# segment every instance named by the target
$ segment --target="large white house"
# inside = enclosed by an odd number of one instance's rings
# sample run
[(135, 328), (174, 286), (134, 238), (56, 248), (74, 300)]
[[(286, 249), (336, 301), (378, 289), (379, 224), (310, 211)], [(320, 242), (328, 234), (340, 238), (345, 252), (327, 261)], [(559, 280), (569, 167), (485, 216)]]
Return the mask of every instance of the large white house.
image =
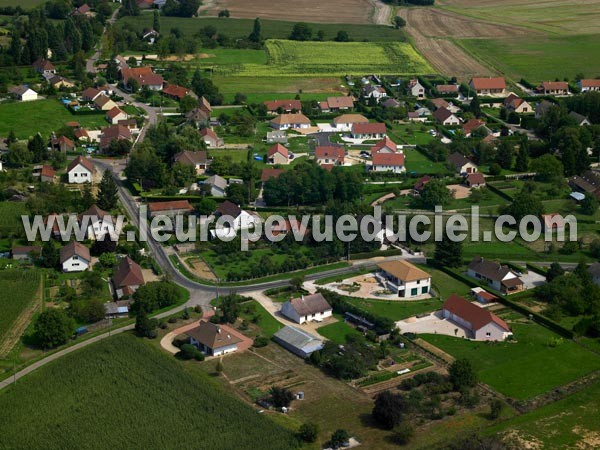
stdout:
[(207, 321), (200, 321), (198, 326), (189, 330), (185, 333), (190, 339), (190, 343), (195, 346), (204, 353), (211, 356), (218, 356), (237, 351), (238, 343), (242, 341), (227, 328)]
[(445, 302), (442, 308), (442, 313), (445, 318), (455, 323), (464, 329), (468, 337), (472, 339), (478, 340), (501, 341), (512, 335), (507, 323), (483, 307), (470, 302), (460, 296), (452, 294)]
[(411, 298), (427, 294), (431, 291), (431, 276), (426, 272), (418, 268), (412, 264), (404, 260), (395, 260), (378, 264), (379, 271), (376, 275), (376, 277), (384, 287), (399, 295), (397, 297), (407, 298)]
[(93, 163), (88, 159), (82, 156), (78, 156), (77, 158), (72, 161), (69, 165), (67, 169), (68, 179), (69, 183), (75, 183), (79, 184), (84, 183), (92, 183), (93, 177), (95, 170)]
[(72, 241), (60, 249), (60, 263), (64, 272), (78, 272), (88, 270), (91, 261), (90, 252), (88, 248), (82, 244), (76, 241)]
[(332, 308), (325, 299), (322, 294), (318, 293), (313, 295), (302, 296), (298, 298), (295, 298), (283, 303), (281, 310), (282, 315), (300, 324), (310, 321), (320, 321), (332, 315)]

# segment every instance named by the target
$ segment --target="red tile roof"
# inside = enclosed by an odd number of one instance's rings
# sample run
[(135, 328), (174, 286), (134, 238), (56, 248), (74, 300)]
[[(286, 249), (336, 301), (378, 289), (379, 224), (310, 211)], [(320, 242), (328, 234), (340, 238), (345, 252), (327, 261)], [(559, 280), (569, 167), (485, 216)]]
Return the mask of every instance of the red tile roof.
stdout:
[(340, 96), (336, 97), (328, 97), (326, 102), (329, 108), (353, 108), (354, 104), (354, 98), (350, 96)]
[(68, 165), (67, 170), (68, 173), (78, 165), (80, 164), (91, 172), (93, 173), (95, 172), (95, 168), (93, 163), (88, 159), (83, 157), (84, 156), (78, 156)]
[(174, 201), (156, 202), (149, 203), (148, 208), (150, 212), (172, 211), (177, 210), (181, 210), (192, 211), (193, 209), (190, 203), (186, 200), (178, 200)]
[(343, 160), (345, 156), (345, 150), (343, 147), (325, 146), (320, 146), (315, 148), (315, 156), (317, 159), (328, 158), (332, 158), (340, 160)]
[(398, 151), (397, 150), (397, 145), (390, 138), (386, 136), (385, 138), (380, 141), (371, 148), (371, 153), (374, 154), (378, 152), (383, 148), (386, 147), (390, 149), (394, 152)]
[(467, 175), (466, 179), (469, 184), (472, 185), (479, 184), (477, 185), (485, 184), (485, 179), (484, 175), (479, 172), (474, 172), (476, 173), (471, 173)]
[(165, 87), (164, 87), (162, 92), (167, 95), (181, 99), (185, 97), (190, 91), (189, 89), (184, 87), (173, 84), (170, 84)]
[(443, 310), (447, 310), (471, 324), (471, 330), (475, 331), (492, 322), (495, 323), (507, 331), (511, 331), (506, 323), (506, 322), (487, 310), (472, 303), (457, 295), (453, 294), (444, 302)]
[(128, 286), (139, 286), (144, 284), (144, 280), (141, 267), (128, 256), (121, 259), (112, 279), (116, 288), (122, 288)]
[(271, 178), (278, 178), (284, 171), (283, 169), (269, 168), (263, 168), (262, 170), (261, 177), (261, 181), (264, 182)]
[(290, 111), (295, 110), (300, 111), (302, 107), (300, 100), (292, 99), (294, 100), (283, 100), (265, 101), (264, 103), (267, 108), (268, 112), (275, 112), (281, 108), (284, 111)]
[(354, 124), (352, 128), (352, 134), (386, 134), (386, 125), (383, 123), (368, 123), (366, 124)]
[(580, 80), (580, 83), (582, 87), (600, 87), (600, 79), (584, 79)]
[(483, 126), (485, 126), (486, 123), (482, 120), (473, 118), (473, 119), (468, 120), (467, 122), (463, 124), (462, 129), (465, 135), (468, 135), (473, 131)]
[(403, 153), (382, 153), (379, 152), (372, 154), (372, 162), (373, 166), (404, 166), (405, 156)]
[(544, 90), (568, 90), (569, 86), (567, 82), (547, 81), (545, 81), (541, 83), (540, 87)]
[(144, 67), (130, 68), (123, 68), (121, 71), (123, 79), (127, 85), (130, 79), (135, 79), (141, 86), (148, 85), (162, 85), (164, 81), (162, 76), (158, 75), (154, 73), (152, 68), (148, 66), (142, 66)]
[(454, 84), (449, 84), (451, 85), (440, 85), (436, 86), (436, 90), (440, 93), (457, 93), (459, 89), (459, 86)]
[(121, 114), (127, 114), (117, 106), (114, 107), (106, 113), (106, 116), (112, 120), (113, 119)]
[(41, 177), (45, 177), (52, 178), (55, 176), (55, 172), (53, 168), (52, 167), (47, 165), (43, 165), (40, 173)]
[(500, 89), (506, 89), (506, 83), (504, 77), (486, 77), (484, 78), (472, 78), (471, 83), (473, 88), (477, 90)]
[(70, 258), (76, 255), (88, 262), (91, 262), (90, 252), (88, 248), (84, 245), (79, 242), (75, 241), (71, 241), (60, 249), (60, 262), (61, 264)]
[(277, 143), (268, 149), (268, 156), (270, 157), (277, 153), (279, 153), (285, 157), (286, 158), (290, 157), (289, 156), (289, 152), (287, 148), (281, 144)]

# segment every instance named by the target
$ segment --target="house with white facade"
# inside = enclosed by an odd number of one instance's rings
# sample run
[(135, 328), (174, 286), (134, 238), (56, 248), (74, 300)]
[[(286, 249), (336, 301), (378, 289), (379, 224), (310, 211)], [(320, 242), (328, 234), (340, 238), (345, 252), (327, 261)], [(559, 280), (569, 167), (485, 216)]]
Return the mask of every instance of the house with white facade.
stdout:
[(425, 90), (424, 86), (420, 83), (418, 79), (411, 79), (408, 84), (407, 87), (408, 94), (419, 99), (421, 99), (425, 98)]
[(387, 93), (384, 87), (380, 86), (368, 85), (370, 86), (365, 87), (363, 91), (363, 97), (367, 99), (374, 99), (378, 104), (380, 100), (387, 97)]
[(475, 257), (468, 266), (467, 273), (469, 277), (482, 281), (490, 287), (505, 294), (515, 293), (524, 290), (524, 283), (514, 271), (508, 267), (493, 261), (486, 260), (482, 257)]
[(383, 286), (393, 292), (398, 294), (398, 297), (405, 298), (410, 298), (428, 294), (431, 288), (431, 276), (426, 272), (422, 270), (405, 260), (397, 260), (393, 261), (389, 261), (378, 264), (379, 272), (376, 273), (376, 277)]
[(433, 114), (433, 115), (437, 122), (445, 126), (455, 126), (460, 125), (461, 122), (458, 116), (453, 113), (449, 110), (445, 108), (438, 108)]
[(210, 195), (214, 197), (225, 197), (228, 184), (226, 179), (218, 175), (213, 175), (204, 181), (204, 184), (210, 186)]
[(77, 156), (69, 165), (67, 169), (68, 182), (73, 184), (90, 183), (92, 182), (95, 171), (94, 164), (88, 159), (82, 156)]
[(442, 313), (444, 318), (455, 323), (465, 330), (468, 338), (476, 340), (487, 341), (502, 341), (512, 335), (512, 333), (506, 322), (483, 307), (469, 301), (453, 293), (445, 302), (442, 308)]
[(333, 126), (338, 130), (343, 131), (350, 131), (353, 125), (358, 124), (368, 124), (369, 120), (364, 116), (360, 114), (342, 114), (342, 115), (335, 117), (332, 122)]
[(88, 248), (79, 242), (75, 241), (72, 241), (60, 249), (60, 262), (63, 272), (78, 272), (87, 270), (90, 266), (91, 260), (90, 252)]
[(325, 299), (322, 294), (318, 293), (313, 295), (304, 295), (298, 298), (295, 298), (283, 303), (281, 310), (281, 314), (299, 324), (311, 321), (321, 321), (331, 316), (332, 314), (332, 308)]
[(97, 206), (93, 205), (86, 211), (78, 216), (78, 220), (81, 226), (87, 225), (87, 238), (91, 240), (103, 240), (105, 237), (116, 236), (120, 231), (117, 226), (116, 216), (114, 219), (108, 212), (101, 209)]
[(400, 152), (394, 153), (377, 152), (372, 154), (371, 165), (371, 170), (377, 172), (385, 172), (402, 173), (406, 171), (405, 162), (405, 155), (401, 150)]
[(38, 99), (38, 93), (29, 87), (24, 85), (12, 87), (7, 91), (15, 96), (18, 100), (23, 101), (32, 101)]
[(310, 119), (308, 119), (305, 115), (300, 113), (294, 114), (281, 114), (270, 120), (270, 124), (271, 128), (278, 130), (299, 129), (309, 128), (311, 125)]
[(141, 286), (145, 284), (141, 267), (128, 256), (121, 259), (112, 278), (113, 289), (117, 298), (120, 299), (125, 296), (130, 296)]
[(190, 339), (190, 343), (198, 348), (202, 352), (210, 356), (220, 356), (225, 354), (234, 352), (238, 350), (238, 343), (242, 342), (238, 337), (232, 334), (228, 327), (224, 327), (204, 320), (199, 322), (198, 326), (187, 331), (185, 333)]
[(254, 212), (244, 210), (227, 199), (226, 201), (220, 204), (214, 214), (217, 219), (223, 217), (224, 223), (220, 228), (217, 223), (217, 228), (210, 231), (212, 237), (223, 236), (229, 236), (235, 234), (240, 230), (245, 229), (251, 229), (261, 222), (262, 220), (258, 214)]
[(478, 172), (478, 166), (470, 160), (463, 155), (457, 152), (451, 154), (448, 158), (448, 162), (459, 174), (464, 175), (472, 173)]

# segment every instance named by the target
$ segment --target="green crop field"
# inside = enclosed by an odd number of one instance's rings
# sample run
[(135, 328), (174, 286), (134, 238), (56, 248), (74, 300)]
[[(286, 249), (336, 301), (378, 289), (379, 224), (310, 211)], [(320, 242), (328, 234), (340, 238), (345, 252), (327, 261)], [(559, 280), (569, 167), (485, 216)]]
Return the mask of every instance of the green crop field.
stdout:
[(68, 121), (76, 121), (85, 127), (91, 127), (108, 126), (103, 114), (93, 115), (73, 115), (55, 99), (48, 99), (29, 102), (10, 103), (0, 105), (0, 136), (6, 136), (12, 129), (18, 139), (26, 139), (38, 132), (44, 136), (48, 137), (52, 131), (56, 130), (64, 126)]
[(16, 326), (23, 330), (26, 326), (26, 323), (22, 323), (22, 313), (32, 305), (36, 299), (38, 290), (40, 286), (40, 272), (33, 270), (5, 270), (0, 272), (0, 292), (4, 293), (0, 298), (0, 355), (5, 351), (10, 350), (9, 346), (4, 346), (4, 341), (10, 334), (11, 329)]
[(539, 325), (532, 323), (512, 323), (511, 327), (513, 331), (516, 343), (508, 342), (494, 343), (470, 341), (449, 336), (424, 334), (420, 337), (456, 358), (468, 358), (474, 365), (481, 381), (502, 393), (516, 399), (528, 399), (570, 382), (592, 371), (600, 369), (600, 357), (569, 340), (563, 339), (554, 347), (550, 346), (550, 342), (560, 338), (555, 333)]
[(29, 9), (44, 3), (44, 1), (42, 0), (21, 0), (23, 1), (15, 0), (0, 0), (0, 7), (14, 6), (12, 7), (20, 6), (25, 9)]
[(31, 374), (17, 384), (0, 392), (0, 432), (3, 448), (47, 449), (52, 448), (103, 449), (126, 448), (156, 448), (253, 449), (259, 441), (260, 448), (277, 450), (295, 448), (295, 439), (291, 433), (233, 397), (208, 376), (201, 373), (154, 348), (151, 344), (129, 334), (122, 334), (93, 345), (83, 350), (70, 354)]
[(579, 73), (583, 73), (586, 77), (593, 78), (600, 75), (600, 59), (589, 56), (600, 54), (600, 35), (573, 35), (560, 37), (530, 36), (526, 38), (502, 39), (467, 39), (459, 41), (466, 49), (485, 61), (501, 72), (517, 81), (523, 78), (532, 83), (536, 83), (541, 81), (567, 78), (572, 79)]
[(27, 215), (28, 213), (27, 207), (25, 203), (13, 202), (3, 201), (5, 202), (0, 202), (0, 238), (11, 236), (20, 235), (23, 233), (23, 223), (22, 225), (21, 215)]
[(598, 435), (598, 418), (600, 414), (600, 407), (598, 401), (600, 397), (600, 383), (597, 383), (577, 393), (560, 400), (487, 429), (484, 434), (489, 435), (498, 433), (519, 447), (524, 448), (572, 449), (577, 448), (598, 448), (594, 445), (586, 446), (586, 442), (594, 442)]
[(268, 77), (279, 76), (283, 77), (304, 75), (309, 76), (343, 76), (349, 74), (359, 75), (374, 72), (382, 75), (389, 74), (422, 74), (434, 72), (427, 62), (420, 56), (410, 44), (401, 42), (387, 43), (352, 42), (348, 43), (326, 42), (303, 42), (283, 40), (270, 40), (265, 43), (268, 57), (268, 64), (241, 64), (238, 71), (228, 72), (239, 76)]

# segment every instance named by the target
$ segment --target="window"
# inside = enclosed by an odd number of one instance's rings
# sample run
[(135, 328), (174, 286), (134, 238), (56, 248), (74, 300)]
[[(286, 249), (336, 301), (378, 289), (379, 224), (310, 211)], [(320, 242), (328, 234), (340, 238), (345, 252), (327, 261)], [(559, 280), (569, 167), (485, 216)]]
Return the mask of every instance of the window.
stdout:
[(491, 337), (491, 333), (490, 332), (486, 332), (486, 337)]
[(418, 288), (415, 288), (411, 289), (411, 296), (415, 296), (418, 295)]
[(426, 286), (422, 288), (422, 294), (424, 294), (428, 293), (428, 287)]
[(421, 282), (421, 280), (417, 280), (417, 284), (420, 284)]

